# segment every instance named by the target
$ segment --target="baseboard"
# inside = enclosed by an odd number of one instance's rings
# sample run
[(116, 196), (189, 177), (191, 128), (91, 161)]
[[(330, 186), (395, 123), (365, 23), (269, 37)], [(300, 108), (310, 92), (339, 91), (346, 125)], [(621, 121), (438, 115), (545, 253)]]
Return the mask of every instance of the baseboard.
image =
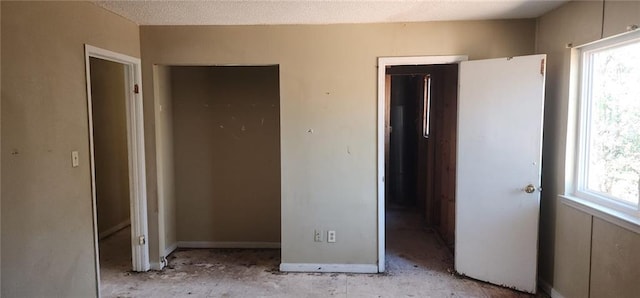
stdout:
[(301, 263), (280, 263), (280, 271), (287, 272), (323, 272), (346, 273), (378, 273), (378, 268), (377, 264), (323, 264)]
[(176, 250), (178, 246), (178, 242), (174, 242), (174, 243), (170, 245), (166, 248), (164, 252), (164, 256), (165, 258), (171, 254), (172, 252)]
[(177, 248), (250, 248), (280, 248), (281, 244), (278, 242), (235, 242), (213, 241), (177, 241)]
[(538, 282), (540, 287), (545, 293), (549, 295), (553, 298), (563, 298), (565, 297), (558, 292), (547, 282), (541, 279), (539, 279)]
[(130, 220), (128, 219), (104, 231), (99, 233), (98, 238), (100, 240), (112, 235), (130, 225)]

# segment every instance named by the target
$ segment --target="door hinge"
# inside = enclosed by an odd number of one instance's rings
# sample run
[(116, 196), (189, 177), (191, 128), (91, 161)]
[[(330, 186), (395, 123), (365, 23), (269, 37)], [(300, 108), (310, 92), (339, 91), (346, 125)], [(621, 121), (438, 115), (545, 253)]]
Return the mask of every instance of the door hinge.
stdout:
[(143, 234), (142, 236), (139, 236), (139, 245), (145, 245), (146, 243), (146, 238)]
[(138, 84), (134, 84), (134, 88), (133, 89), (135, 90), (133, 90), (135, 94), (139, 94), (139, 86)]
[(545, 74), (545, 59), (543, 59), (545, 58), (541, 59), (540, 70), (540, 74), (543, 75)]

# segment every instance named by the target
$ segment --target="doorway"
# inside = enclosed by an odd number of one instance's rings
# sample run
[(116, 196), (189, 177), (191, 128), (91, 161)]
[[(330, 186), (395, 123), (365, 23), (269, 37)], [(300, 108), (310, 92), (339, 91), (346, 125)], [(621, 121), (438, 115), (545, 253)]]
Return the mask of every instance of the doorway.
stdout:
[[(466, 56), (437, 56), (435, 57), (404, 57), (379, 59), (378, 128), (378, 246), (379, 257), (378, 270), (383, 273), (386, 269), (387, 250), (400, 255), (393, 245), (401, 242), (398, 230), (406, 230), (408, 225), (421, 231), (426, 227), (441, 237), (449, 249), (453, 248), (455, 208), (454, 194), (455, 190), (455, 163), (457, 79), (458, 62), (466, 60)], [(394, 233), (398, 235), (389, 235), (389, 242), (386, 241), (386, 233)], [(411, 243), (402, 243), (402, 247), (411, 246)]]
[(146, 189), (144, 154), (144, 144), (142, 110), (140, 86), (140, 59), (86, 45), (85, 50), (85, 61), (86, 65), (91, 178), (96, 268), (99, 291), (101, 272), (108, 266), (123, 266), (134, 271), (149, 271), (149, 264), (147, 236)]
[[(452, 234), (441, 233), (446, 242), (448, 237), (455, 240), (455, 271), (467, 276), (492, 283), (511, 287), (535, 294), (537, 252), (536, 248), (540, 197), (535, 186), (539, 184), (540, 179), (542, 120), (546, 56), (542, 54), (525, 56), (466, 61), (466, 57), (380, 58), (378, 70), (379, 91), (378, 96), (378, 223), (379, 272), (384, 271), (386, 266), (385, 217), (386, 188), (385, 181), (386, 158), (385, 149), (387, 125), (386, 116), (391, 113), (386, 100), (391, 98), (391, 81), (387, 75), (387, 66), (402, 65), (410, 66), (454, 63), (458, 64), (458, 95), (456, 111), (445, 118), (456, 116), (455, 133), (449, 138), (453, 145), (446, 146), (447, 151), (458, 156), (448, 158), (435, 152), (434, 167), (438, 160), (456, 171), (447, 189), (454, 184), (454, 191), (449, 194), (452, 199), (455, 191), (456, 200), (442, 205), (449, 208), (440, 208), (440, 225), (444, 216)], [(441, 202), (442, 193), (435, 192), (434, 197)], [(430, 213), (428, 209), (423, 218), (428, 219)], [(436, 180), (428, 180), (435, 188)], [(447, 141), (435, 140), (438, 145)]]

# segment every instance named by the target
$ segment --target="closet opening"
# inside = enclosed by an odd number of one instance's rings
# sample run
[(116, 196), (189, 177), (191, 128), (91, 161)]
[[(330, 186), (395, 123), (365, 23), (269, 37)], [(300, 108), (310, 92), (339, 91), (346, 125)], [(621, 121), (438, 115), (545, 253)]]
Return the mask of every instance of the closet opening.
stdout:
[(251, 258), (260, 256), (280, 259), (281, 223), (280, 100), (279, 65), (251, 66), (167, 66), (155, 65), (154, 70), (157, 127), (156, 131), (159, 199), (160, 235), (160, 255), (164, 266), (169, 265), (176, 254), (193, 253), (193, 249), (260, 249)]

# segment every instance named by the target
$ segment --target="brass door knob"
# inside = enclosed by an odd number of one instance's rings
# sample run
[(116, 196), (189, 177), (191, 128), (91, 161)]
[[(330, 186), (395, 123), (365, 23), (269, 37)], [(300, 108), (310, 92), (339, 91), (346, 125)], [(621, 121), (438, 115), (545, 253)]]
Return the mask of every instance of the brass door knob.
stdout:
[(527, 193), (533, 193), (536, 189), (534, 185), (530, 184), (528, 185), (524, 188), (524, 191)]

